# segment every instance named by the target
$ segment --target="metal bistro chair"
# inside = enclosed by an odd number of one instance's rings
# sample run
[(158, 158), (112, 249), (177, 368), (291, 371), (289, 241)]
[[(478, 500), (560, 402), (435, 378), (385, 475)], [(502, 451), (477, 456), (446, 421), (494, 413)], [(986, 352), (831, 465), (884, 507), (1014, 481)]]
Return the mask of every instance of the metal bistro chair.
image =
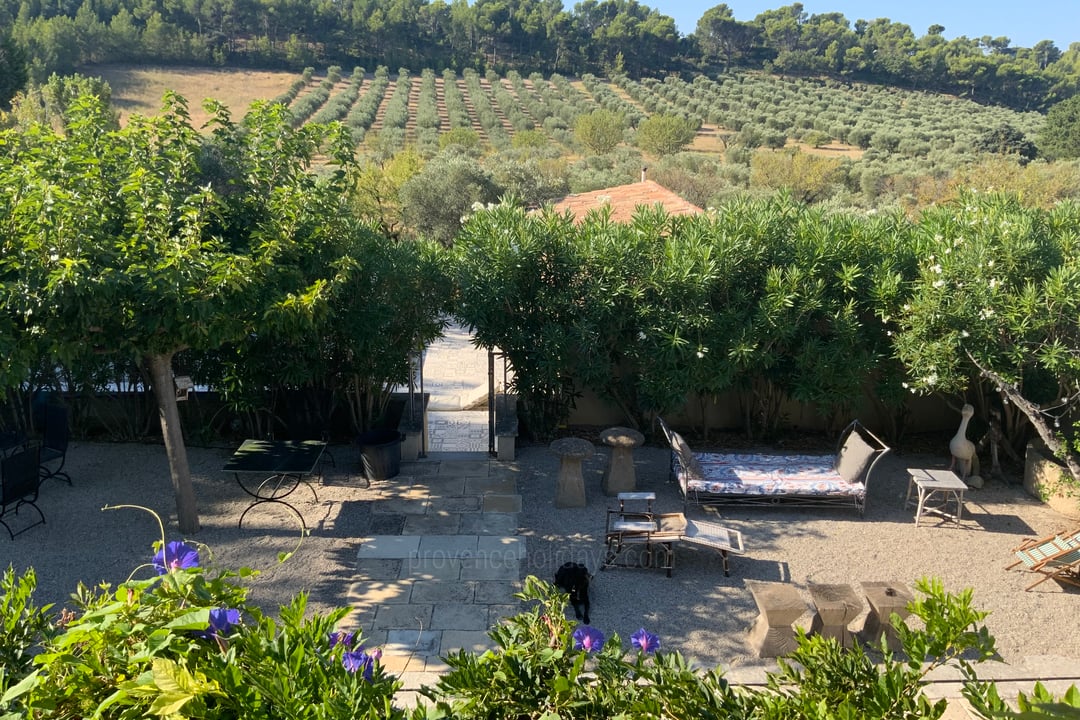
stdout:
[[(12, 540), (18, 535), (33, 527), (45, 523), (44, 515), (36, 503), (41, 480), (39, 473), (39, 453), (38, 448), (36, 444), (0, 460), (0, 515), (0, 523), (7, 529)], [(39, 516), (39, 520), (17, 531), (13, 531), (11, 527), (3, 518), (9, 513), (18, 514), (19, 509), (24, 506), (30, 506)]]
[[(40, 451), (40, 459), (39, 463), (41, 479), (58, 478), (71, 485), (72, 481), (69, 475), (63, 471), (70, 437), (68, 409), (64, 406), (58, 405), (48, 405), (46, 411), (44, 433)], [(53, 468), (49, 464), (58, 460), (59, 464)]]

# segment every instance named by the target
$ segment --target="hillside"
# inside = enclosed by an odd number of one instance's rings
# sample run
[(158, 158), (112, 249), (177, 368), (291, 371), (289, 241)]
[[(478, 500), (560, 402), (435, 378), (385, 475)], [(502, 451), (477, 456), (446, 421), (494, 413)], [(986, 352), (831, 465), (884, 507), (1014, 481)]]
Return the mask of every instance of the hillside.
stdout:
[[(422, 70), (355, 69), (347, 76), (339, 69), (306, 74), (103, 65), (94, 69), (112, 85), (114, 103), (122, 113), (156, 111), (166, 87), (186, 96), (197, 125), (204, 120), (200, 101), (207, 96), (222, 101), (238, 116), (256, 99), (288, 103), (297, 123), (339, 121), (348, 126), (362, 154), (375, 146), (384, 155), (412, 146), (424, 157), (434, 157), (448, 141), (477, 145), (488, 158), (520, 155), (522, 143), (533, 147), (532, 155), (561, 163), (572, 191), (586, 191), (635, 179), (642, 163), (653, 165), (653, 176), (700, 206), (740, 191), (761, 192), (788, 186), (806, 201), (842, 196), (847, 204), (874, 206), (898, 202), (910, 207), (941, 198), (955, 176), (966, 176), (988, 161), (987, 138), (1005, 127), (1032, 141), (1036, 137), (1043, 115), (984, 105), (952, 96), (870, 84), (775, 76), (758, 72), (733, 73), (712, 78), (700, 75), (688, 82), (673, 76), (664, 80), (530, 75)], [(633, 146), (636, 126), (654, 114), (690, 117), (701, 126), (687, 153), (663, 158), (644, 156)], [(620, 148), (609, 158), (590, 158), (573, 133), (577, 118), (603, 108), (623, 116), (626, 124)], [(796, 170), (771, 157), (784, 147), (821, 160), (820, 165)], [(826, 187), (808, 187), (795, 175), (808, 172)], [(1067, 191), (1054, 184), (1054, 199)]]

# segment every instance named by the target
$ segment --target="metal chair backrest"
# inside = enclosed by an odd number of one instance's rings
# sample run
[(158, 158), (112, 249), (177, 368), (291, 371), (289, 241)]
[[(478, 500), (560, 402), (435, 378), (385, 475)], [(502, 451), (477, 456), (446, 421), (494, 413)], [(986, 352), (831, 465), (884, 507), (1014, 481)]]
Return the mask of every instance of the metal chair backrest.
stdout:
[(36, 499), (40, 482), (38, 448), (34, 446), (3, 458), (0, 462), (0, 472), (2, 488), (2, 498), (0, 498), (0, 506), (4, 507), (28, 499)]

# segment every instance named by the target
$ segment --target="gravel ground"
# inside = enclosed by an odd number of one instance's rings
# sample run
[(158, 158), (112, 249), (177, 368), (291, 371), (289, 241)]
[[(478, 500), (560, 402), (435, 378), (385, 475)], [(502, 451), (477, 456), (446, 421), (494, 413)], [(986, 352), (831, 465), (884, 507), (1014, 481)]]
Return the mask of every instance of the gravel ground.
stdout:
[[(662, 570), (611, 568), (598, 572), (602, 559), (606, 511), (618, 504), (600, 492), (606, 454), (598, 453), (585, 463), (588, 506), (582, 509), (555, 509), (552, 502), (557, 461), (545, 448), (525, 448), (519, 455), (520, 464), (528, 470), (518, 482), (523, 499), (522, 534), (529, 536), (529, 572), (547, 579), (567, 559), (585, 563), (596, 573), (591, 585), (592, 623), (606, 632), (617, 631), (625, 643), (640, 626), (660, 635), (665, 645), (704, 665), (730, 667), (761, 662), (748, 654), (745, 636), (758, 612), (745, 580), (792, 582), (809, 602), (808, 583), (857, 583), (876, 579), (912, 583), (920, 577), (938, 577), (949, 591), (973, 588), (976, 607), (992, 612), (985, 621), (1004, 660), (1015, 663), (1025, 656), (1054, 655), (1080, 659), (1080, 633), (1062, 633), (1060, 619), (1076, 615), (1080, 593), (1050, 581), (1027, 593), (1023, 590), (1034, 578), (1022, 572), (1005, 570), (1013, 548), (1025, 538), (1045, 535), (1076, 524), (1025, 495), (1020, 477), (988, 482), (984, 488), (967, 492), (962, 526), (931, 516), (915, 528), (912, 509), (903, 509), (908, 467), (946, 467), (948, 455), (886, 455), (874, 473), (865, 518), (852, 509), (720, 508), (719, 512), (691, 509), (690, 516), (715, 521), (742, 532), (747, 553), (731, 557), (731, 577), (725, 577), (715, 550), (677, 545), (673, 576), (669, 579)], [(635, 450), (638, 490), (653, 490), (657, 496), (656, 509), (667, 513), (684, 510), (676, 486), (668, 481), (668, 452), (654, 446)], [(859, 627), (865, 612), (851, 626)]]
[[(693, 509), (692, 515), (717, 521), (743, 533), (747, 554), (731, 558), (731, 577), (725, 577), (716, 553), (700, 548), (678, 546), (673, 578), (657, 570), (616, 568), (597, 573), (592, 584), (592, 625), (627, 639), (641, 625), (661, 636), (667, 649), (677, 649), (700, 664), (731, 667), (758, 662), (746, 655), (745, 634), (757, 612), (745, 580), (789, 581), (804, 592), (808, 582), (856, 583), (862, 580), (912, 581), (925, 575), (940, 578), (948, 590), (973, 589), (976, 605), (992, 612), (986, 622), (1006, 662), (1041, 654), (1080, 659), (1080, 633), (1061, 633), (1061, 619), (1074, 617), (1080, 595), (1051, 582), (1025, 593), (1030, 575), (1004, 569), (1016, 543), (1075, 524), (1024, 495), (1017, 476), (1009, 486), (997, 480), (969, 493), (962, 527), (931, 518), (916, 529), (911, 510), (903, 509), (907, 467), (943, 467), (946, 455), (887, 456), (878, 467), (864, 519), (850, 509), (723, 509), (720, 514)], [(167, 539), (176, 539), (173, 497), (163, 447), (154, 445), (74, 443), (67, 454), (74, 487), (48, 480), (39, 500), (48, 522), (11, 541), (0, 533), (0, 565), (34, 566), (38, 574), (38, 602), (64, 603), (78, 582), (121, 582), (132, 574), (147, 576), (152, 542), (161, 535), (154, 517), (136, 509), (101, 510), (106, 505), (129, 504), (149, 507), (165, 519)], [(231, 451), (219, 448), (192, 448), (189, 453), (203, 527), (196, 539), (212, 552), (214, 564), (231, 569), (244, 565), (262, 571), (252, 582), (251, 598), (271, 612), (301, 590), (309, 592), (312, 609), (325, 610), (345, 604), (355, 565), (356, 537), (374, 530), (370, 502), (390, 488), (365, 489), (353, 472), (358, 465), (354, 448), (333, 447), (337, 467), (330, 468), (313, 504), (302, 487), (296, 502), (312, 532), (288, 562), (277, 564), (277, 554), (295, 549), (300, 536), (294, 517), (271, 507), (250, 513), (241, 531), (235, 523), (246, 502), (232, 478), (220, 471)], [(557, 461), (542, 445), (519, 449), (520, 533), (528, 538), (527, 572), (549, 580), (562, 561), (579, 560), (597, 572), (602, 557), (606, 510), (616, 505), (599, 490), (606, 454), (598, 453), (585, 464), (588, 508), (555, 510), (552, 502)], [(659, 511), (682, 510), (676, 488), (667, 481), (667, 452), (656, 446), (636, 449), (638, 489), (656, 491)]]

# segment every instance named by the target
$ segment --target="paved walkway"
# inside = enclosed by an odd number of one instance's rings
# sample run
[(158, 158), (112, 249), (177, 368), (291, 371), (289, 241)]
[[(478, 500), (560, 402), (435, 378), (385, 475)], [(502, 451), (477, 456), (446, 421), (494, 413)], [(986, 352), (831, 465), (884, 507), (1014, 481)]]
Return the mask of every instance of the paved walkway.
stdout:
[(462, 459), (434, 454), (427, 459), (403, 464), (400, 476), (381, 482), (381, 498), (373, 502), (373, 527), (387, 532), (358, 538), (356, 575), (349, 596), (354, 611), (345, 622), (352, 629), (361, 629), (369, 645), (383, 645), (383, 665), (400, 676), (405, 686), (398, 702), (409, 705), (415, 704), (417, 688), (435, 683), (438, 673), (448, 669), (439, 657), (460, 648), (480, 653), (492, 646), (486, 630), (494, 623), (519, 611), (512, 594), (520, 588), (520, 569), (525, 565), (525, 539), (517, 536), (521, 499), (517, 492), (517, 467), (487, 459), (486, 454), (476, 454), (475, 459)]

